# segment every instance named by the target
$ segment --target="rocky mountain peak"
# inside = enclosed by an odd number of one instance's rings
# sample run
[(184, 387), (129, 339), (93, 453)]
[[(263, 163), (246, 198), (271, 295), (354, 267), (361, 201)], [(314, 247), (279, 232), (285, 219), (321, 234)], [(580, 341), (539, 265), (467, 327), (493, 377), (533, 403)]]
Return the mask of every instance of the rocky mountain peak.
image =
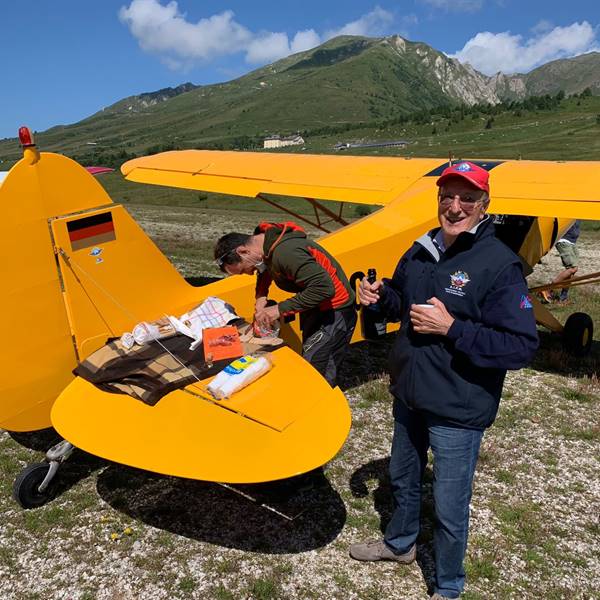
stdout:
[(394, 49), (400, 53), (404, 53), (406, 50), (406, 40), (399, 35), (394, 35), (385, 39), (386, 42), (391, 45)]

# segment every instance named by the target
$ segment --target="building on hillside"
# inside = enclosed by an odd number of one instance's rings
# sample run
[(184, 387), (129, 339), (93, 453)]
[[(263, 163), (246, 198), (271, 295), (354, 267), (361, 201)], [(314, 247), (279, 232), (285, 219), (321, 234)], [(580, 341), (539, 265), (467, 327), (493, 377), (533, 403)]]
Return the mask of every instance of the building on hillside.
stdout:
[(278, 148), (293, 145), (302, 145), (306, 142), (301, 135), (297, 134), (292, 136), (282, 137), (280, 135), (276, 135), (270, 136), (264, 139), (264, 148)]

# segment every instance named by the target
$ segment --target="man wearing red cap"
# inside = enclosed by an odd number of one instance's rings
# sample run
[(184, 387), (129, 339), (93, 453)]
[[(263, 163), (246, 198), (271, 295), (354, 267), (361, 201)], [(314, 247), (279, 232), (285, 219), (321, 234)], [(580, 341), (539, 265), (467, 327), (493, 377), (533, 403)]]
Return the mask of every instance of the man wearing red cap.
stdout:
[(430, 447), (433, 455), (433, 492), (435, 511), (433, 543), (435, 562), (434, 598), (458, 598), (463, 590), (465, 575), (464, 567), (473, 476), (484, 431), (495, 419), (507, 369), (519, 369), (529, 363), (537, 347), (538, 340), (531, 302), (518, 257), (496, 237), (492, 220), (486, 213), (489, 203), (489, 173), (472, 162), (463, 161), (445, 168), (438, 180), (438, 216), (440, 227), (419, 238), (400, 260), (392, 278), (369, 283), (365, 278), (359, 288), (359, 301), (366, 306), (376, 303), (389, 319), (403, 322), (390, 356), (391, 391), (394, 397), (394, 433), (390, 463), (390, 475), (394, 509), (382, 540), (352, 545), (349, 553), (355, 559), (365, 561), (389, 560), (407, 564), (415, 560), (419, 527), (422, 481)]

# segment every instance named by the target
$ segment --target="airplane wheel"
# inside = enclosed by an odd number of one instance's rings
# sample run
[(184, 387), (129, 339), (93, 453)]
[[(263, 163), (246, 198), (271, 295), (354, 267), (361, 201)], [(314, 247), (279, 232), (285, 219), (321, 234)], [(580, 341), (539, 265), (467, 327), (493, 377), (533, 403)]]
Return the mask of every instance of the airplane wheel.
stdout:
[(13, 485), (13, 496), (17, 503), (23, 508), (27, 509), (40, 507), (46, 503), (51, 497), (51, 484), (41, 493), (38, 488), (43, 481), (50, 467), (49, 463), (36, 463), (26, 467), (16, 478)]
[(587, 355), (590, 351), (593, 339), (593, 322), (591, 317), (585, 313), (578, 312), (570, 315), (567, 320), (564, 326), (563, 337), (563, 343), (566, 350), (572, 355), (581, 357)]

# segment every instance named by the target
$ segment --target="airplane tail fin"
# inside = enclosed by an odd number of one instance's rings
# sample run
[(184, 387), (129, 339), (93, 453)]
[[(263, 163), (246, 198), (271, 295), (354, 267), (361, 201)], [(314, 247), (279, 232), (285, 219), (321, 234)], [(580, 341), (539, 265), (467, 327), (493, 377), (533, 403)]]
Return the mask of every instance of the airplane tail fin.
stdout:
[(108, 337), (118, 336), (139, 321), (160, 317), (168, 309), (182, 312), (196, 302), (201, 293), (187, 283), (121, 205), (115, 205), (100, 184), (81, 166), (69, 158), (28, 148), (23, 159), (14, 166), (0, 185), (0, 204), (3, 208), (3, 230), (0, 241), (3, 275), (3, 291), (0, 297), (0, 312), (3, 321), (4, 343), (0, 352), (3, 373), (0, 382), (0, 427), (16, 431), (28, 431), (50, 426), (50, 407), (57, 396), (73, 377), (71, 373), (79, 358), (85, 357), (104, 343)]

